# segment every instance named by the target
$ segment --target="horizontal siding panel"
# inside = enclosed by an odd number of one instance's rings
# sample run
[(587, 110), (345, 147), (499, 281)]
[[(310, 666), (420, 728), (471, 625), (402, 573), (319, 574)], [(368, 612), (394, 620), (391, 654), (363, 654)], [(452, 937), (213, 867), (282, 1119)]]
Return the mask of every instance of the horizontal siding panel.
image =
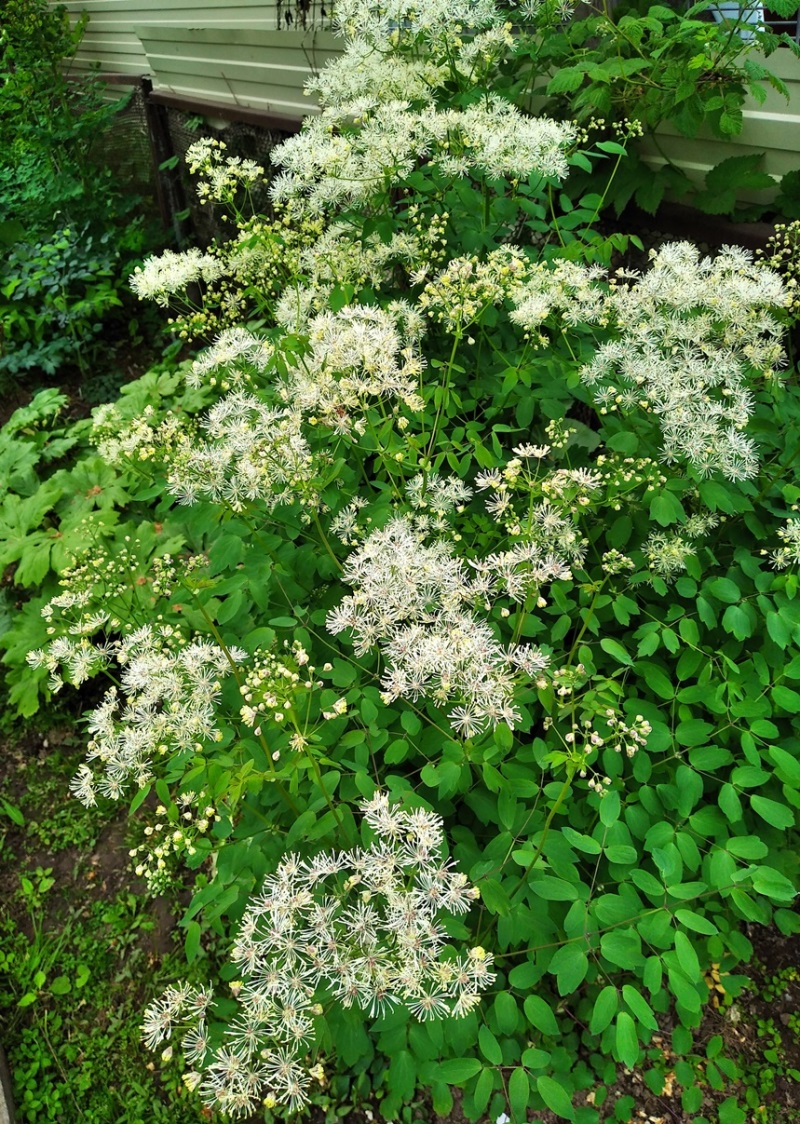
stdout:
[[(743, 107), (744, 120), (741, 133), (730, 141), (719, 140), (705, 127), (697, 138), (685, 138), (672, 126), (665, 124), (658, 131), (658, 147), (647, 138), (643, 139), (640, 150), (648, 164), (654, 168), (664, 166), (665, 158), (683, 169), (696, 184), (702, 185), (706, 174), (715, 165), (731, 157), (764, 153), (760, 169), (778, 179), (789, 171), (797, 169), (800, 158), (800, 62), (790, 51), (780, 49), (767, 59), (759, 59), (789, 87), (790, 101), (770, 87), (765, 101), (762, 105), (749, 96)], [(770, 192), (742, 192), (743, 200), (755, 202), (769, 202)]]
[(305, 82), (312, 72), (312, 68), (304, 58), (298, 54), (297, 65), (292, 65), (287, 58), (279, 65), (257, 65), (236, 64), (227, 59), (211, 64), (203, 59), (160, 56), (148, 53), (148, 59), (156, 84), (160, 85), (166, 82), (183, 84), (184, 80), (193, 77), (198, 81), (225, 80), (237, 88), (241, 86), (257, 86), (261, 83), (291, 88), (302, 91)]
[(297, 92), (287, 88), (271, 87), (262, 83), (255, 85), (238, 85), (234, 90), (229, 83), (219, 79), (209, 79), (194, 84), (190, 79), (181, 84), (153, 85), (154, 93), (170, 93), (177, 97), (200, 102), (216, 102), (220, 106), (262, 110), (268, 114), (295, 118), (299, 121), (319, 111), (310, 98), (301, 99)]
[(165, 28), (148, 25), (136, 29), (144, 46), (156, 89), (192, 99), (215, 101), (301, 117), (315, 110), (315, 101), (304, 94), (304, 85), (311, 73), (322, 68), (328, 59), (339, 56), (339, 41), (330, 32), (271, 32), (230, 29), (224, 31)]
[(164, 44), (177, 47), (182, 44), (190, 45), (194, 48), (205, 48), (216, 49), (221, 46), (229, 53), (241, 52), (244, 57), (263, 57), (265, 52), (274, 57), (282, 51), (305, 49), (337, 55), (341, 54), (343, 41), (328, 30), (286, 30), (266, 29), (262, 30), (230, 27), (222, 29), (170, 26), (138, 23), (133, 29), (143, 43)]
[(243, 13), (246, 18), (277, 19), (278, 5), (274, 0), (235, 0), (229, 5), (220, 2), (204, 6), (195, 0), (169, 0), (165, 3), (153, 0), (79, 0), (65, 0), (63, 6), (72, 14), (77, 16), (85, 11), (92, 22), (101, 19), (129, 23), (135, 22), (137, 18), (148, 20), (152, 17), (159, 19), (191, 20), (204, 27), (211, 18), (216, 24)]

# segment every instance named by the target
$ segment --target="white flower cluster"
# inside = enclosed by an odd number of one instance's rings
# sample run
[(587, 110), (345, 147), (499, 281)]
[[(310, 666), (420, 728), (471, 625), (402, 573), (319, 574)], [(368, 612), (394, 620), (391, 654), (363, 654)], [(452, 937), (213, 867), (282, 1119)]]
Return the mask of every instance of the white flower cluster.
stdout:
[(197, 1088), (206, 1105), (234, 1116), (249, 1115), (260, 1103), (270, 1108), (283, 1104), (294, 1113), (308, 1102), (308, 1089), (321, 1070), (304, 1060), (315, 1037), (314, 1018), (323, 1013), (322, 1003), (331, 1000), (347, 1007), (358, 1006), (374, 1017), (402, 1004), (419, 1020), (466, 1015), (479, 1004), (481, 993), (493, 982), (492, 957), (481, 948), (472, 948), (464, 955), (445, 952), (446, 935), (437, 917), (443, 912), (465, 914), (479, 894), (449, 860), (442, 860), (443, 828), (440, 816), (422, 809), (407, 810), (391, 805), (387, 796), (379, 792), (361, 807), (377, 839), (368, 847), (320, 855), (306, 861), (289, 854), (247, 907), (231, 957), (243, 974), (234, 991), (240, 1011), (226, 1028), (223, 1045), (211, 1049), (205, 1016), (212, 999), (208, 992), (190, 987), (172, 988), (146, 1011), (143, 1033), (147, 1046), (155, 1050), (180, 1027), (184, 1058), (197, 1068), (185, 1078), (189, 1087)]
[[(272, 162), (284, 170), (272, 182), (271, 193), (276, 204), (292, 200), (300, 213), (316, 214), (362, 202), (395, 186), (411, 173), (422, 159), (437, 164), (444, 174), (458, 176), (474, 171), (494, 177), (563, 179), (569, 171), (564, 150), (574, 140), (574, 126), (539, 117), (528, 117), (504, 99), (493, 95), (463, 109), (410, 109), (407, 100), (374, 101), (368, 98), (324, 110), (322, 114), (305, 120), (302, 131), (273, 150)], [(359, 123), (357, 128), (345, 127), (354, 117)]]
[(416, 346), (422, 327), (422, 319), (410, 305), (395, 301), (386, 309), (364, 306), (346, 306), (337, 312), (324, 312), (313, 318), (308, 325), (309, 353), (303, 355), (290, 367), (285, 384), (278, 392), (296, 410), (329, 427), (338, 434), (349, 434), (353, 428), (364, 430), (363, 416), (372, 400), (397, 399), (414, 412), (423, 408), (418, 388), (425, 363)]
[(318, 502), (317, 485), (318, 465), (302, 432), (302, 417), (296, 409), (269, 406), (257, 396), (235, 390), (215, 404), (201, 423), (209, 440), (183, 438), (176, 446), (170, 458), (168, 489), (182, 504), (191, 504), (202, 498), (226, 504), (234, 511), (242, 511), (248, 502), (261, 501), (271, 510), (280, 505), (301, 501), (315, 506)]
[[(87, 761), (98, 761), (104, 770), (99, 779), (88, 765), (81, 766), (71, 785), (72, 792), (87, 806), (95, 805), (98, 794), (119, 800), (131, 780), (140, 788), (152, 778), (151, 763), (154, 758), (222, 737), (215, 724), (215, 707), (221, 691), (221, 680), (232, 671), (229, 659), (239, 663), (248, 657), (241, 649), (231, 649), (227, 655), (217, 645), (204, 639), (188, 640), (171, 627), (146, 625), (127, 634), (123, 639), (94, 649), (107, 665), (113, 658), (121, 669), (120, 682), (124, 704), (116, 687), (110, 688), (100, 706), (89, 715), (88, 728), (92, 737), (88, 744)], [(45, 651), (31, 653), (28, 662), (49, 664), (61, 654), (59, 639)]]
[(453, 728), (466, 738), (505, 721), (512, 729), (520, 720), (520, 711), (513, 701), (517, 669), (527, 675), (540, 676), (550, 661), (541, 651), (525, 646), (504, 650), (489, 625), (470, 610), (472, 602), (485, 602), (492, 585), (491, 575), (468, 576), (466, 568), (444, 539), (427, 545), (424, 533), (410, 516), (399, 516), (368, 536), (361, 548), (348, 557), (341, 577), (356, 590), (328, 614), (327, 627), (334, 635), (350, 628), (356, 653), (362, 655), (379, 642), (389, 665), (382, 679), (384, 702), (389, 703), (403, 696), (414, 700), (426, 695), (441, 706), (454, 698), (464, 704), (454, 708), (450, 715)]
[(338, 0), (335, 10), (336, 24), (341, 34), (349, 38), (362, 38), (379, 46), (397, 43), (401, 41), (412, 42), (421, 37), (426, 44), (432, 44), (439, 40), (449, 43), (465, 29), (477, 29), (505, 23), (506, 18), (492, 0), (377, 0)]
[(542, 473), (539, 465), (555, 446), (521, 446), (513, 451), (517, 454), (503, 466), (482, 471), (476, 477), (477, 489), (491, 493), (485, 502), (487, 512), (504, 525), (509, 535), (517, 541), (509, 550), (492, 555), (481, 563), (473, 563), (481, 572), (493, 571), (514, 601), (522, 601), (540, 585), (553, 580), (571, 578), (570, 565), (583, 563), (588, 543), (580, 532), (575, 516), (584, 508), (589, 507), (600, 492), (601, 476), (586, 469), (558, 469)]
[(734, 482), (751, 477), (757, 469), (756, 446), (743, 432), (754, 405), (748, 382), (754, 372), (769, 377), (784, 356), (781, 346), (782, 327), (771, 311), (787, 304), (787, 294), (777, 274), (756, 263), (744, 249), (725, 247), (716, 258), (703, 258), (691, 243), (676, 243), (652, 252), (652, 268), (642, 276), (633, 275), (628, 285), (618, 280), (608, 298), (608, 318), (618, 331), (614, 339), (600, 346), (593, 360), (581, 371), (585, 384), (596, 388), (595, 399), (603, 407), (644, 408), (657, 414), (664, 438), (664, 456), (667, 461), (686, 459), (704, 477), (718, 472)]
[(389, 53), (383, 43), (379, 46), (367, 39), (359, 38), (348, 43), (344, 55), (328, 64), (321, 72), (306, 83), (307, 92), (317, 94), (322, 105), (327, 106), (353, 102), (365, 98), (376, 104), (383, 101), (400, 101), (431, 103), (435, 89), (443, 84), (449, 76), (449, 69), (428, 57), (419, 60), (406, 58), (396, 53)]
[(782, 528), (778, 528), (776, 534), (783, 544), (771, 554), (771, 562), (774, 568), (778, 570), (784, 569), (793, 564), (800, 561), (800, 518), (790, 518)]
[(149, 256), (142, 266), (135, 269), (129, 280), (130, 287), (141, 300), (151, 299), (163, 307), (167, 307), (171, 296), (175, 294), (182, 294), (190, 284), (213, 282), (224, 274), (224, 265), (218, 258), (197, 248), (191, 248), (178, 253), (167, 249), (161, 256)]
[(274, 354), (274, 349), (268, 341), (256, 336), (244, 327), (232, 327), (221, 332), (211, 346), (205, 349), (198, 359), (193, 362), (191, 370), (186, 377), (187, 386), (202, 386), (209, 376), (224, 370), (224, 377), (230, 385), (236, 387), (251, 380), (253, 372), (262, 373), (267, 369)]
[(592, 324), (604, 324), (607, 318), (607, 290), (601, 283), (605, 277), (605, 272), (600, 266), (562, 260), (548, 262), (528, 263), (524, 278), (510, 295), (514, 308), (508, 316), (511, 321), (523, 327), (528, 335), (533, 335), (553, 312), (558, 312), (563, 323), (571, 327), (581, 323)]

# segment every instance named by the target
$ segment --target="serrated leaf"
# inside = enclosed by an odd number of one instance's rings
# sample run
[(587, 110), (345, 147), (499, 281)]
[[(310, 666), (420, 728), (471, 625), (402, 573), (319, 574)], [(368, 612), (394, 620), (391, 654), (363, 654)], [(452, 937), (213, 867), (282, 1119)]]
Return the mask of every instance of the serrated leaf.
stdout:
[(582, 68), (572, 67), (562, 67), (549, 81), (546, 89), (548, 94), (570, 93), (576, 90), (580, 87), (584, 80), (586, 73)]

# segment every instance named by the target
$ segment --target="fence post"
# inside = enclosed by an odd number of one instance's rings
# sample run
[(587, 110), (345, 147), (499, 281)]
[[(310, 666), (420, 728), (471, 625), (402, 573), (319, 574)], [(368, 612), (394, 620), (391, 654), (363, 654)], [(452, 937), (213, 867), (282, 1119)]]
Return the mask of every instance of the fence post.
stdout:
[(151, 100), (152, 82), (148, 77), (142, 77), (141, 84), (157, 200), (164, 227), (173, 230), (177, 244), (181, 246), (187, 241), (183, 215), (186, 210), (186, 201), (182, 183), (178, 169), (174, 164), (176, 156), (170, 133), (167, 109)]

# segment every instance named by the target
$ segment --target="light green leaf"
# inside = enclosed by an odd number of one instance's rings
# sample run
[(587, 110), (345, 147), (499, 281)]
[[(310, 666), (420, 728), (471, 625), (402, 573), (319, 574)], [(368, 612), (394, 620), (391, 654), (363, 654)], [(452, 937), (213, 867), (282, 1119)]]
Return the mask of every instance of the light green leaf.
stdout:
[(601, 649), (619, 663), (629, 666), (633, 666), (634, 662), (632, 658), (621, 644), (612, 638), (605, 638), (601, 639), (600, 644)]

